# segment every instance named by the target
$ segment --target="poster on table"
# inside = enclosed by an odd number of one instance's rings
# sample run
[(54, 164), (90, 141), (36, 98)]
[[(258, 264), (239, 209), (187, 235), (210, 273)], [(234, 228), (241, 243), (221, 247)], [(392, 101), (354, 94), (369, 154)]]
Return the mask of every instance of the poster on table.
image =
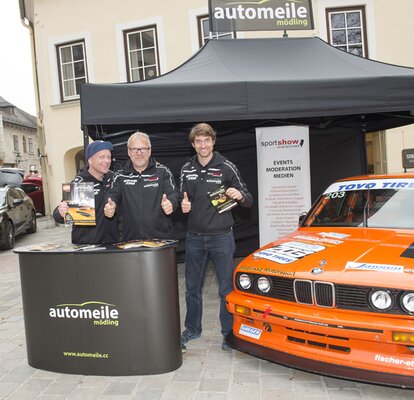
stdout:
[(309, 210), (311, 205), (310, 161), (309, 146), (309, 128), (304, 126), (280, 126), (272, 127), (256, 128), (257, 157), (258, 169), (259, 224), (260, 246), (264, 245), (294, 231), (297, 227), (300, 214)]

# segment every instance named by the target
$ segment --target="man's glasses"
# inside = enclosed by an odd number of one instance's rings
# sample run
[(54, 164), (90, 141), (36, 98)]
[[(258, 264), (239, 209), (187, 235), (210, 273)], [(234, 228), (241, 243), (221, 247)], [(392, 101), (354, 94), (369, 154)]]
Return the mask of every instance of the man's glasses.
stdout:
[(139, 154), (137, 153), (146, 154), (149, 152), (150, 148), (151, 147), (146, 147), (148, 148), (129, 148), (129, 151), (134, 154)]

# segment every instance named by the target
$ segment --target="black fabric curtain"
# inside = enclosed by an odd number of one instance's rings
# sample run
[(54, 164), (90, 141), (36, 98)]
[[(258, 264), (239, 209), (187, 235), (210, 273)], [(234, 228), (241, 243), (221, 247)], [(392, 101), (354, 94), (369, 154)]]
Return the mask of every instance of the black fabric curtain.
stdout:
[[(257, 159), (255, 130), (256, 126), (274, 126), (279, 124), (275, 121), (259, 122), (234, 121), (228, 122), (214, 122), (208, 122), (217, 130), (217, 138), (215, 149), (231, 161), (236, 164), (254, 199), (254, 204), (251, 210), (236, 206), (232, 211), (235, 221), (234, 231), (236, 242), (236, 256), (244, 256), (259, 248), (258, 201), (257, 168)], [(363, 132), (334, 128), (326, 129), (310, 128), (310, 149), (312, 201), (331, 183), (337, 179), (366, 172)], [(107, 134), (105, 139), (114, 142), (114, 161), (112, 167), (113, 171), (119, 169), (128, 158), (126, 143), (129, 136), (137, 129), (149, 134), (152, 142), (152, 154), (155, 159), (169, 167), (174, 175), (178, 186), (181, 167), (195, 153), (187, 137), (193, 124), (164, 124), (160, 125), (149, 125)], [(178, 248), (178, 258), (182, 261), (185, 248), (185, 241), (187, 217), (177, 210), (173, 216), (175, 236), (180, 242)]]

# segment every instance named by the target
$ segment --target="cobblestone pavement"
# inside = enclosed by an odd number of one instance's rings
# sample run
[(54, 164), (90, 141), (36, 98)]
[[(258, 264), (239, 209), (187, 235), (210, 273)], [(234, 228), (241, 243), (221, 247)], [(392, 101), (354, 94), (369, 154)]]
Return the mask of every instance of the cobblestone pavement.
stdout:
[[(63, 374), (34, 369), (27, 364), (23, 315), (18, 260), (18, 256), (11, 251), (2, 251), (0, 255), (0, 399), (17, 400), (32, 400), (73, 399), (86, 400), (101, 399), (110, 400), (114, 399), (165, 400), (284, 400), (331, 399), (340, 400), (363, 399), (414, 399), (414, 391), (390, 388), (347, 381), (324, 377), (279, 366), (236, 351), (226, 352), (221, 350), (221, 337), (218, 316), (219, 305), (215, 277), (212, 269), (208, 270), (205, 286), (205, 299), (202, 338), (187, 343), (187, 352), (183, 357), (183, 365), (176, 371), (162, 375), (114, 377), (88, 376)], [(31, 235), (24, 235), (17, 239), (16, 247), (36, 243), (69, 241), (70, 227), (56, 227), (47, 216), (38, 219), (38, 233)], [(181, 318), (185, 317), (184, 286), (183, 264), (178, 266)]]

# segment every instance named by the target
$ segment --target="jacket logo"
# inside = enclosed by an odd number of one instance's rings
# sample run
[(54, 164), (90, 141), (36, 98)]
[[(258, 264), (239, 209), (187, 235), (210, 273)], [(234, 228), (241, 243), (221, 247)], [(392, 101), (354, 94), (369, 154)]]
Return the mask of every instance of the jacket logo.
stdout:
[(143, 180), (147, 182), (152, 182), (160, 180), (159, 179), (159, 178), (155, 176), (152, 177), (150, 177)]
[(209, 183), (214, 183), (221, 184), (221, 180), (219, 179), (207, 179), (206, 182)]
[(186, 178), (188, 181), (195, 180), (199, 177), (198, 176), (197, 174), (190, 174), (192, 175), (187, 175)]
[(124, 182), (125, 185), (135, 185), (137, 181), (134, 179), (125, 179)]
[(159, 183), (157, 182), (153, 182), (155, 183), (148, 183), (143, 185), (144, 188), (153, 187), (158, 187), (159, 185)]

